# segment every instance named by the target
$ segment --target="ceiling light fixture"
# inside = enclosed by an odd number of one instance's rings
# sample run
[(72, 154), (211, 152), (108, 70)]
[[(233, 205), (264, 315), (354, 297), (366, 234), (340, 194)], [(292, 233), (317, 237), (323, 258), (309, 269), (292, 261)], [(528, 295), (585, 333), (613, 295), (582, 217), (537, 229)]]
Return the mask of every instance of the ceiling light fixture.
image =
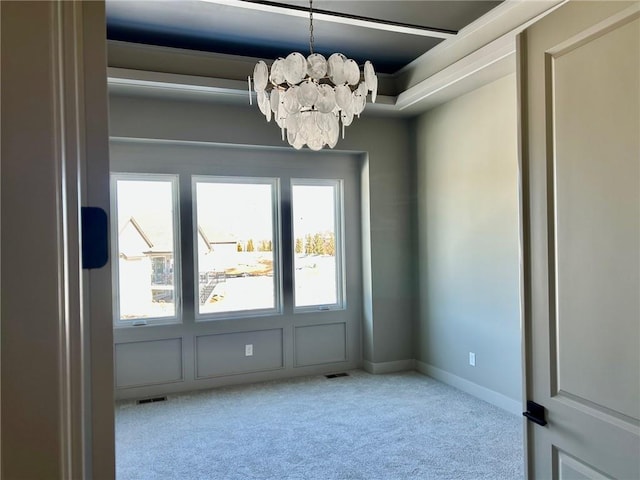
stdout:
[[(377, 95), (378, 80), (373, 67), (370, 61), (365, 62), (362, 73), (356, 61), (348, 58), (341, 53), (334, 53), (327, 60), (322, 54), (314, 53), (313, 0), (309, 1), (309, 39), (310, 55), (306, 58), (298, 52), (293, 52), (285, 58), (279, 58), (274, 61), (270, 71), (265, 61), (259, 61), (254, 68), (253, 87), (256, 93), (258, 106), (269, 122), (273, 116), (281, 130), (283, 139), (298, 150), (306, 144), (311, 150), (321, 150), (326, 144), (332, 149), (337, 143), (341, 131), (344, 139), (345, 128), (352, 123), (354, 116), (358, 117), (365, 107), (367, 95), (371, 91), (371, 98), (374, 103)], [(251, 91), (251, 77), (249, 77), (249, 88)]]

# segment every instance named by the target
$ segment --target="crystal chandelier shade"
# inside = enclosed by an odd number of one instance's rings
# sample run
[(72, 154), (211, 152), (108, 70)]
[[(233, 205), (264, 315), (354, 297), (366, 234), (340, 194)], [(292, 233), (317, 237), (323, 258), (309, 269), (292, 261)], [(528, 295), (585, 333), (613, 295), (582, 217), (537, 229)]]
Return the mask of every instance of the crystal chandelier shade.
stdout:
[(320, 150), (327, 144), (331, 149), (336, 145), (341, 132), (344, 139), (345, 128), (365, 109), (367, 95), (371, 92), (371, 100), (375, 103), (377, 92), (378, 80), (371, 62), (366, 61), (362, 72), (356, 61), (346, 58), (342, 53), (333, 53), (327, 60), (323, 55), (313, 52), (313, 20), (312, 1), (310, 1), (310, 55), (306, 58), (298, 52), (293, 52), (285, 58), (279, 58), (274, 61), (270, 70), (264, 61), (259, 61), (254, 68), (253, 87), (256, 93), (258, 106), (269, 122), (273, 117), (280, 128), (284, 139), (295, 148), (299, 149), (306, 145), (312, 150)]

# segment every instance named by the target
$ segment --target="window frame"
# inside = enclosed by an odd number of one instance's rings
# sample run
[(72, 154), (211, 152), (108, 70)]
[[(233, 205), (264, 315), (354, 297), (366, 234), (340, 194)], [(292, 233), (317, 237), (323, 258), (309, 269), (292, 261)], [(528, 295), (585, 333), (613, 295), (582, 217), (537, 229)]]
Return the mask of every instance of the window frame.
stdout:
[[(191, 193), (192, 227), (191, 231), (193, 246), (193, 296), (194, 300), (193, 311), (194, 318), (196, 323), (283, 315), (284, 296), (282, 256), (282, 224), (280, 212), (281, 198), (281, 179), (277, 177), (267, 177), (216, 175), (191, 175)], [(269, 308), (216, 312), (200, 313), (199, 294), (199, 269), (197, 185), (198, 183), (231, 184), (245, 185), (252, 184), (271, 185), (271, 201), (273, 244), (273, 268), (274, 308)]]
[[(112, 289), (114, 293), (113, 310), (113, 325), (117, 328), (125, 328), (143, 326), (166, 325), (174, 325), (183, 323), (182, 267), (180, 205), (179, 174), (144, 173), (110, 172), (110, 188), (111, 226)], [(171, 186), (172, 197), (173, 259), (174, 309), (174, 315), (163, 317), (147, 317), (135, 319), (122, 319), (120, 309), (120, 266), (119, 237), (118, 226), (119, 222), (117, 185), (119, 181), (151, 181), (169, 182)]]
[[(347, 306), (344, 255), (345, 248), (344, 227), (344, 179), (314, 178), (299, 178), (291, 177), (289, 183), (291, 195), (291, 213), (292, 217), (291, 230), (291, 253), (293, 314), (304, 314), (316, 312), (346, 310)], [(295, 211), (294, 186), (332, 186), (334, 203), (334, 228), (336, 253), (335, 257), (336, 267), (335, 275), (336, 287), (336, 302), (332, 304), (324, 304), (297, 306), (296, 301), (295, 239), (295, 235), (293, 218)]]

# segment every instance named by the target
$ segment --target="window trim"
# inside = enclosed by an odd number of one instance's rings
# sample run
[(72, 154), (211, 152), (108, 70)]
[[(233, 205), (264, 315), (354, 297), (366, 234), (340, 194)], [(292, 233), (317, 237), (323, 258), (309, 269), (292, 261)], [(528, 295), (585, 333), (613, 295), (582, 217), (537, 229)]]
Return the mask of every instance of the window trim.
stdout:
[(302, 314), (316, 312), (346, 310), (346, 291), (344, 255), (345, 248), (344, 227), (344, 180), (339, 178), (334, 179), (322, 178), (295, 178), (291, 177), (289, 186), (291, 194), (292, 216), (295, 210), (293, 190), (295, 186), (332, 186), (334, 194), (334, 223), (336, 258), (336, 269), (335, 273), (336, 289), (336, 302), (332, 304), (324, 304), (296, 306), (295, 244), (295, 235), (293, 217), (291, 226), (292, 292), (293, 314)]
[[(213, 175), (191, 175), (192, 236), (193, 246), (193, 278), (194, 318), (196, 323), (224, 320), (232, 320), (244, 318), (275, 316), (283, 314), (283, 282), (281, 217), (280, 212), (281, 196), (280, 177), (268, 177)], [(197, 183), (240, 184), (238, 185), (258, 184), (271, 186), (271, 199), (273, 246), (273, 272), (274, 294), (274, 308), (268, 308), (218, 312), (200, 313), (199, 294), (199, 267), (198, 228), (197, 213), (198, 209), (197, 198)]]
[[(182, 308), (183, 304), (182, 285), (182, 255), (181, 250), (179, 174), (110, 172), (111, 222), (110, 228), (111, 232), (112, 282), (112, 288), (114, 293), (113, 310), (113, 325), (117, 328), (125, 328), (143, 326), (172, 325), (183, 323)], [(173, 258), (174, 306), (175, 314), (167, 317), (148, 317), (137, 319), (122, 319), (120, 312), (120, 286), (118, 214), (118, 207), (117, 185), (118, 181), (158, 181), (171, 182), (173, 217)]]

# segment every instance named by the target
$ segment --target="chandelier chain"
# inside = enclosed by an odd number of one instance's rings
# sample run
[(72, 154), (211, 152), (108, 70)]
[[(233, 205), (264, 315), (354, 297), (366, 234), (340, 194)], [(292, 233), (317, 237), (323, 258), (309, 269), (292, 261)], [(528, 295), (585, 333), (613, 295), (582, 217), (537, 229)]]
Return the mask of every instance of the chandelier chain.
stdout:
[(310, 0), (309, 5), (310, 3), (309, 11), (310, 27), (309, 25), (310, 36), (309, 43), (310, 49), (310, 53), (313, 54), (314, 52), (313, 48), (314, 46), (314, 37), (313, 16), (313, 5), (312, 7), (313, 0)]

